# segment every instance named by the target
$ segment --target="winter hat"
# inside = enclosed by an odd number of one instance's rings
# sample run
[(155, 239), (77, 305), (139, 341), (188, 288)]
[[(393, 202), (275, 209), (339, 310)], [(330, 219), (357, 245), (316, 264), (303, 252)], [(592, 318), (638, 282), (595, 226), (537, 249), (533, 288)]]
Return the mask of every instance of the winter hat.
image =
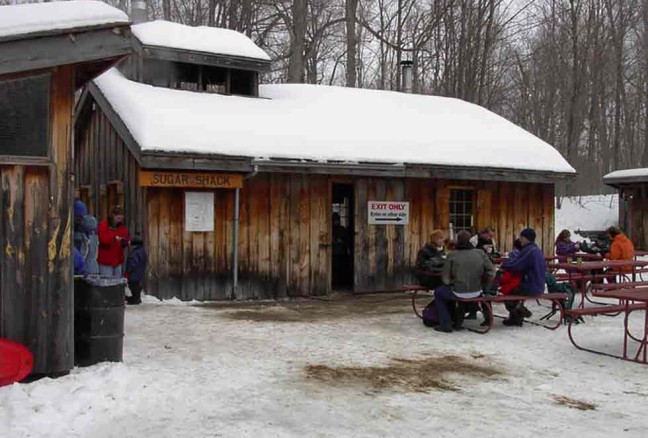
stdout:
[(530, 228), (525, 228), (520, 234), (520, 236), (524, 237), (531, 242), (535, 242), (536, 238), (536, 233), (534, 229)]
[(85, 204), (80, 200), (75, 200), (74, 205), (74, 215), (78, 217), (79, 216), (83, 217), (87, 215), (87, 208)]

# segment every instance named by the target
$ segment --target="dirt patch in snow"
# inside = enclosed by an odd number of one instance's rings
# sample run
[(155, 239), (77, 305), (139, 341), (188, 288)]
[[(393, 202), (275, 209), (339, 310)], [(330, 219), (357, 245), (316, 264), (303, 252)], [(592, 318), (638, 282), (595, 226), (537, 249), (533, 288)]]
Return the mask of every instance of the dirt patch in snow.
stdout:
[(359, 385), (375, 390), (401, 390), (417, 392), (425, 392), (430, 390), (451, 391), (461, 390), (460, 384), (468, 381), (492, 379), (499, 376), (503, 373), (493, 366), (478, 363), (474, 360), (455, 355), (445, 355), (418, 359), (392, 359), (387, 366), (347, 367), (335, 367), (319, 364), (310, 364), (305, 367), (306, 378), (324, 383), (344, 386), (353, 385)]
[(592, 410), (596, 409), (597, 405), (568, 397), (566, 396), (562, 396), (554, 395), (552, 398), (554, 399), (554, 403), (571, 408), (584, 411)]
[(349, 297), (338, 299), (324, 299), (313, 301), (294, 303), (284, 303), (273, 305), (266, 305), (239, 307), (228, 306), (219, 308), (226, 311), (222, 315), (234, 320), (246, 320), (260, 322), (312, 322), (332, 320), (353, 317), (361, 317), (407, 313), (412, 313), (409, 298), (402, 295), (373, 296), (367, 297)]

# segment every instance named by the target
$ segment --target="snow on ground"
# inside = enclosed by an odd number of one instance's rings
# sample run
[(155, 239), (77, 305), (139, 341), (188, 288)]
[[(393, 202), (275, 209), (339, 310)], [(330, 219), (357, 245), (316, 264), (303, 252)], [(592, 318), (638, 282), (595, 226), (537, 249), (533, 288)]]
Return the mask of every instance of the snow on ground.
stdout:
[(356, 163), (455, 165), (574, 173), (573, 169), (555, 148), (507, 120), (481, 107), (458, 99), (384, 91), (316, 85), (290, 84), (260, 86), (260, 99), (200, 93), (156, 87), (128, 80), (116, 70), (112, 69), (96, 79), (95, 83), (124, 122), (142, 149), (150, 151), (232, 155), (255, 159), (328, 160)]
[[(618, 195), (614, 195), (599, 195), (576, 197), (567, 197), (562, 199), (562, 204), (560, 209), (556, 209), (555, 216), (555, 228), (556, 236), (562, 229), (569, 229), (573, 233), (577, 230), (604, 230), (610, 226), (619, 226)], [(580, 240), (579, 236), (574, 236), (573, 239)]]
[[(648, 426), (648, 393), (645, 366), (579, 351), (570, 345), (564, 326), (554, 332), (538, 327), (506, 328), (499, 322), (485, 337), (465, 331), (442, 335), (424, 327), (413, 314), (405, 297), (378, 295), (338, 303), (311, 301), (302, 304), (258, 305), (167, 305), (148, 298), (143, 306), (127, 307), (124, 364), (99, 364), (74, 371), (65, 377), (0, 388), (0, 436), (7, 437), (270, 437), (366, 437), (383, 436), (416, 437), (427, 435), (446, 437), (503, 436), (526, 437), (544, 436), (643, 437)], [(364, 367), (403, 364), (416, 366), (418, 360), (450, 354), (464, 358), (467, 363), (489, 367), (502, 374), (491, 376), (446, 373), (444, 379), (459, 390), (406, 388), (403, 375), (387, 372), (376, 381), (361, 378)], [(578, 333), (592, 345), (612, 350), (621, 343), (621, 318), (597, 317), (577, 327)], [(340, 382), (310, 378), (304, 369), (311, 364), (325, 370), (341, 366), (354, 367), (361, 377), (343, 379), (344, 374), (331, 374)], [(578, 410), (559, 403), (560, 396), (591, 404), (594, 410)], [(443, 370), (433, 365), (417, 371), (433, 378)], [(537, 316), (547, 309), (531, 308)], [(390, 387), (395, 378), (401, 385)]]
[(72, 29), (80, 27), (106, 26), (116, 24), (129, 24), (129, 19), (125, 13), (100, 1), (85, 1), (77, 0), (60, 2), (25, 4), (5, 6), (0, 6), (0, 40), (9, 37), (15, 37), (35, 33)]
[(200, 51), (209, 53), (235, 56), (270, 61), (270, 57), (247, 36), (234, 30), (204, 26), (194, 27), (162, 20), (158, 20), (131, 26), (132, 32), (142, 44), (146, 45), (166, 47), (184, 50)]

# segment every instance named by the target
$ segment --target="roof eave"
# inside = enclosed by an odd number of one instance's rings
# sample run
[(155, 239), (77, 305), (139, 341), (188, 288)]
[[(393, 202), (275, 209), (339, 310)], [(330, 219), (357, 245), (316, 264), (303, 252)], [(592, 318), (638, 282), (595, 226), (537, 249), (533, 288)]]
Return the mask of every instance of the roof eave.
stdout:
[(62, 33), (22, 39), (8, 40), (0, 42), (0, 74), (10, 74), (54, 67), (62, 65), (79, 64), (109, 59), (119, 59), (127, 55), (132, 51), (128, 24), (121, 24), (116, 26), (69, 29)]
[(195, 64), (255, 71), (260, 73), (269, 71), (271, 68), (271, 61), (258, 58), (253, 58), (223, 54), (218, 54), (207, 52), (152, 45), (142, 43), (134, 34), (135, 45), (139, 47), (144, 58), (157, 59), (168, 61), (182, 62)]

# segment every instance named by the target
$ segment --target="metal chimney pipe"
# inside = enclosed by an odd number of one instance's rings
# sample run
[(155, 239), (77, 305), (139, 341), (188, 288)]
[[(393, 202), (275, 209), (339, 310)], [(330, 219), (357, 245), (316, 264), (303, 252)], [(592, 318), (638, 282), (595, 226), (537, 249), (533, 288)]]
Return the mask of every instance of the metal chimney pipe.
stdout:
[(412, 93), (412, 74), (413, 62), (410, 60), (404, 60), (400, 62), (401, 71), (402, 91), (408, 93)]
[(131, 20), (133, 24), (136, 24), (148, 21), (147, 10), (147, 4), (145, 0), (131, 0)]

